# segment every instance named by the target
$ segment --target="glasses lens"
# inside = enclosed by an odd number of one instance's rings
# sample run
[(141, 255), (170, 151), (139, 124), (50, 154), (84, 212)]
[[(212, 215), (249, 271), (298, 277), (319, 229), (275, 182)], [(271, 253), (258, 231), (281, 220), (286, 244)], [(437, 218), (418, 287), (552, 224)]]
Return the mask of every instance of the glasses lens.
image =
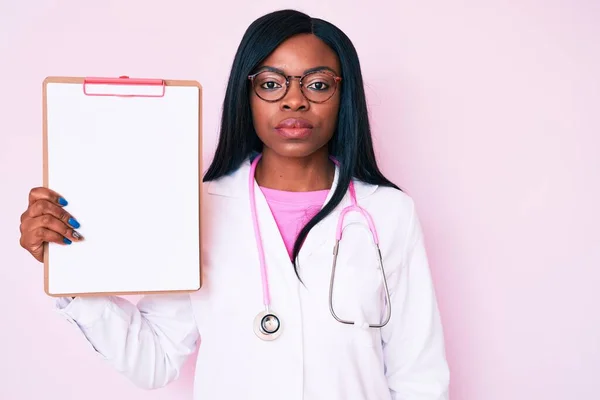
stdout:
[(257, 95), (263, 99), (269, 101), (274, 101), (283, 97), (286, 91), (286, 81), (285, 77), (277, 73), (269, 71), (265, 71), (258, 74), (254, 79), (254, 89)]
[(322, 102), (327, 100), (335, 93), (336, 87), (336, 82), (333, 76), (326, 72), (317, 72), (306, 75), (303, 79), (302, 89), (306, 97), (313, 102)]
[[(308, 100), (315, 102), (323, 102), (332, 97), (336, 90), (337, 83), (333, 75), (327, 72), (313, 72), (304, 76), (302, 80), (302, 91)], [(287, 88), (285, 76), (275, 72), (268, 71), (264, 71), (255, 76), (253, 80), (253, 87), (257, 95), (261, 98), (267, 101), (279, 101), (286, 93)]]

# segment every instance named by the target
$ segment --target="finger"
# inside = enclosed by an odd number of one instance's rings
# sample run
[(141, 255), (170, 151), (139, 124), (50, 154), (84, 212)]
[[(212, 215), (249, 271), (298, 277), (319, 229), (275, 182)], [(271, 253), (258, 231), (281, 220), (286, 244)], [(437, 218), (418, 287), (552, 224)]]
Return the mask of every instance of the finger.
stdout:
[(68, 203), (64, 197), (55, 191), (48, 188), (42, 187), (37, 187), (30, 190), (29, 196), (29, 206), (39, 200), (47, 200), (60, 206), (66, 206)]
[(57, 205), (47, 200), (38, 200), (29, 207), (22, 217), (22, 221), (26, 218), (36, 218), (43, 215), (49, 215), (76, 229), (80, 227), (80, 223), (68, 212), (64, 208)]
[(64, 245), (71, 244), (71, 241), (59, 233), (50, 229), (43, 227), (39, 227), (27, 233), (27, 234), (22, 237), (21, 242), (22, 247), (33, 253), (35, 253), (41, 250), (44, 243), (54, 243)]
[(44, 243), (55, 243), (61, 245), (67, 245), (71, 244), (71, 241), (60, 234), (44, 227), (39, 227), (21, 238), (21, 246), (31, 253), (34, 257), (40, 261), (43, 259)]
[(70, 242), (83, 240), (83, 236), (69, 225), (49, 214), (42, 214), (44, 215), (29, 219), (22, 225), (24, 225), (23, 229), (26, 235), (30, 232), (35, 232), (40, 228), (46, 229), (55, 232), (65, 238), (69, 239)]

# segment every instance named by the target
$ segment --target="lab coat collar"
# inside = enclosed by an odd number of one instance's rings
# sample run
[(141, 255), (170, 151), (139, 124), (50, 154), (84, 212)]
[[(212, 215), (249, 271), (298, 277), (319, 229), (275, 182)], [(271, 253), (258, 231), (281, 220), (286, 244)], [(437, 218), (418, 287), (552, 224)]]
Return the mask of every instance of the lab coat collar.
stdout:
[[(267, 259), (267, 264), (274, 265), (287, 265), (291, 268), (278, 268), (271, 270), (271, 274), (279, 274), (287, 282), (289, 290), (300, 290), (299, 282), (291, 266), (290, 259), (266, 199), (260, 190), (257, 183), (253, 180), (254, 190), (256, 197), (256, 209), (261, 226), (262, 240)], [(310, 265), (309, 258), (319, 249), (328, 242), (332, 246), (338, 219), (343, 209), (352, 203), (348, 190), (343, 200), (323, 221), (315, 225), (305, 240), (299, 254), (300, 272), (302, 276), (302, 265)], [(223, 196), (238, 199), (249, 205), (249, 177), (251, 162), (249, 157), (237, 170), (226, 176), (214, 181), (208, 182), (207, 192), (211, 195)], [(376, 190), (377, 186), (354, 180), (355, 191), (358, 203)], [(339, 180), (339, 169), (336, 165), (333, 183), (324, 204), (329, 202)], [(299, 303), (294, 306), (299, 307)]]
[[(251, 161), (249, 158), (235, 171), (230, 174), (215, 181), (208, 182), (208, 186), (207, 190), (209, 194), (235, 198), (248, 196), (248, 183)], [(371, 195), (377, 189), (377, 185), (368, 184), (354, 179), (354, 183), (357, 199), (359, 201)], [(326, 201), (328, 201), (337, 186), (339, 175), (339, 167), (335, 166), (335, 171), (334, 180), (329, 194)], [(345, 200), (349, 201), (348, 193)]]

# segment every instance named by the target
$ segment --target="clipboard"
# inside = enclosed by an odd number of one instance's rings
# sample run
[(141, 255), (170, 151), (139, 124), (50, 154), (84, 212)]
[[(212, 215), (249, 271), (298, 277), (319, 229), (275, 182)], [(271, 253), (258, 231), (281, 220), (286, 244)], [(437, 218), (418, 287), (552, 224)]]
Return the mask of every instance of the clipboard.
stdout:
[(197, 81), (132, 78), (123, 76), (115, 78), (89, 77), (47, 77), (43, 82), (43, 185), (61, 194), (69, 202), (64, 208), (81, 224), (76, 230), (84, 237), (83, 241), (70, 244), (46, 243), (44, 251), (44, 289), (47, 295), (54, 297), (72, 296), (133, 295), (195, 292), (202, 286), (201, 273), (200, 207), (202, 200), (202, 87)]

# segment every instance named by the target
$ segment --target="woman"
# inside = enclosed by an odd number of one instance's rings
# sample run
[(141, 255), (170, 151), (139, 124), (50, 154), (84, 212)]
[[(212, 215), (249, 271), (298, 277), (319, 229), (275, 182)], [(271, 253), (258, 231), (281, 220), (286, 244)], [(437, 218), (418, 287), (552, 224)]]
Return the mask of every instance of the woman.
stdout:
[[(200, 342), (196, 366), (195, 399), (389, 399), (432, 400), (447, 399), (449, 375), (444, 349), (443, 334), (419, 222), (411, 199), (381, 174), (375, 161), (359, 62), (353, 45), (343, 32), (329, 23), (289, 9), (269, 14), (253, 22), (246, 32), (235, 57), (225, 97), (220, 137), (214, 159), (204, 177), (202, 289), (191, 295), (153, 295), (142, 298), (137, 305), (117, 296), (59, 299), (57, 310), (78, 328), (96, 352), (142, 388), (160, 388), (178, 377), (181, 366)], [(40, 262), (45, 242), (75, 245), (82, 239), (75, 216), (68, 213), (65, 200), (52, 189), (36, 188), (30, 193), (30, 203), (21, 220), (21, 244)], [(341, 212), (355, 201), (369, 213), (380, 245), (374, 248), (369, 224), (359, 212)], [(336, 233), (340, 216), (344, 216), (343, 240), (337, 244)], [(335, 277), (330, 283), (335, 257)]]

